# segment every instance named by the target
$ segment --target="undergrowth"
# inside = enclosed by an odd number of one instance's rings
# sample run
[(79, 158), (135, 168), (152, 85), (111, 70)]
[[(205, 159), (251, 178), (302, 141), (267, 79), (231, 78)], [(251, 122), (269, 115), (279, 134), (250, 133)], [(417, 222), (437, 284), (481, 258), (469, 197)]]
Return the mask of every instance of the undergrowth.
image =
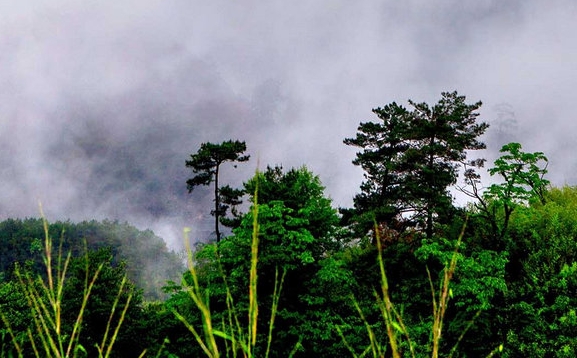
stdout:
[[(67, 281), (68, 268), (71, 261), (71, 253), (64, 255), (62, 251), (62, 239), (56, 251), (52, 237), (49, 235), (48, 224), (40, 207), (41, 215), (43, 219), (44, 243), (42, 250), (45, 275), (36, 274), (17, 265), (15, 271), (18, 287), (24, 294), (32, 320), (32, 325), (28, 327), (25, 336), (15, 334), (10, 321), (3, 311), (0, 315), (13, 346), (13, 350), (5, 352), (3, 347), (2, 357), (7, 355), (11, 357), (15, 355), (20, 358), (32, 354), (36, 357), (53, 357), (62, 358), (87, 356), (87, 349), (82, 345), (81, 340), (84, 315), (95, 284), (103, 268), (104, 263), (100, 263), (92, 275), (90, 275), (88, 253), (84, 255), (86, 268), (80, 307), (73, 322), (65, 322), (62, 311), (65, 285)], [(130, 292), (121, 311), (117, 312), (120, 303), (121, 295), (128, 280), (124, 276), (111, 309), (105, 331), (100, 342), (96, 346), (98, 357), (106, 358), (110, 357), (132, 297)], [(140, 356), (144, 356), (144, 351)]]

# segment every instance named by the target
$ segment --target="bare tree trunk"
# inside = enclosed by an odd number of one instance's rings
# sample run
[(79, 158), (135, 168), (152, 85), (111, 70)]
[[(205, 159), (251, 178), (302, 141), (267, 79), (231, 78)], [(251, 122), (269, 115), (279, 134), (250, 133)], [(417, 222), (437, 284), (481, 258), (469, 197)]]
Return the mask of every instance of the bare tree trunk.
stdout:
[(215, 200), (215, 226), (216, 240), (218, 244), (220, 240), (219, 221), (219, 214), (220, 210), (219, 209), (220, 205), (219, 200), (218, 179), (219, 175), (219, 165), (217, 165), (215, 169), (215, 186), (214, 190)]

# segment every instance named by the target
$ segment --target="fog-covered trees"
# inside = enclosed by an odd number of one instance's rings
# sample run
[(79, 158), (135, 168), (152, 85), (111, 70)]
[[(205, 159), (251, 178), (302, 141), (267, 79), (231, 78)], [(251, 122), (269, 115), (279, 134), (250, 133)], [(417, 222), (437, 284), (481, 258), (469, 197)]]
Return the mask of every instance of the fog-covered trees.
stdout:
[[(48, 225), (48, 232), (57, 242), (62, 244), (62, 252), (66, 253), (70, 251), (73, 257), (83, 255), (86, 249), (91, 250), (97, 250), (108, 247), (113, 249), (113, 263), (116, 265), (123, 260), (126, 264), (127, 276), (141, 288), (145, 299), (162, 299), (166, 295), (161, 291), (167, 280), (173, 280), (179, 277), (180, 271), (184, 269), (184, 265), (178, 255), (174, 252), (169, 250), (164, 240), (149, 230), (140, 230), (130, 224), (107, 220), (101, 221), (92, 220), (77, 223), (56, 221)], [(28, 267), (39, 272), (44, 271), (44, 263), (42, 257), (42, 240), (44, 236), (43, 219), (8, 219), (0, 222), (0, 272), (7, 278), (13, 277), (14, 268), (17, 262), (21, 264), (26, 262)], [(58, 245), (55, 245), (53, 255), (57, 254)]]
[[(361, 123), (357, 136), (344, 142), (362, 149), (354, 163), (365, 169), (366, 179), (354, 201), (355, 207), (339, 217), (318, 176), (305, 167), (293, 168), (269, 167), (246, 180), (242, 189), (219, 188), (215, 201), (219, 210), (239, 202), (239, 192), (250, 195), (251, 211), (238, 215), (231, 236), (217, 242), (197, 245), (189, 254), (189, 271), (167, 264), (182, 277), (180, 282), (168, 282), (164, 290), (171, 296), (149, 295), (148, 283), (162, 277), (143, 269), (147, 255), (165, 261), (166, 248), (152, 234), (113, 222), (47, 225), (49, 236), (62, 236), (62, 252), (72, 251), (72, 259), (66, 262), (65, 280), (55, 280), (63, 290), (45, 290), (47, 252), (57, 255), (58, 249), (42, 246), (43, 220), (7, 220), (0, 223), (0, 355), (33, 356), (42, 339), (41, 317), (61, 316), (61, 330), (55, 334), (60, 341), (68, 340), (73, 325), (83, 328), (72, 342), (78, 357), (97, 355), (108, 327), (123, 321), (109, 356), (132, 356), (142, 353), (158, 357), (239, 356), (288, 357), (404, 356), (505, 357), (575, 357), (577, 353), (577, 219), (577, 187), (553, 188), (545, 177), (548, 160), (542, 152), (526, 153), (518, 142), (505, 145), (488, 173), (500, 180), (484, 186), (476, 167), (484, 161), (466, 159), (466, 152), (485, 147), (478, 139), (488, 125), (475, 122), (480, 103), (466, 104), (464, 96), (446, 92), (434, 106), (409, 101), (410, 110), (394, 103), (374, 110), (381, 122)], [(245, 160), (243, 142), (226, 142), (228, 149), (206, 144), (190, 162), (198, 175), (188, 181), (192, 187), (215, 182), (219, 164)], [(464, 164), (468, 187), (459, 188), (477, 200), (463, 207), (456, 207), (447, 191), (456, 179), (460, 164)], [(31, 308), (31, 292), (56, 310)], [(53, 260), (47, 265), (62, 268), (63, 260)], [(76, 321), (78, 309), (83, 310), (82, 321)], [(133, 284), (123, 278), (125, 273), (135, 279)], [(88, 253), (84, 255), (82, 240), (86, 239)], [(403, 226), (412, 225), (415, 229), (401, 231)], [(61, 292), (58, 301), (51, 292)], [(88, 287), (91, 295), (84, 305)], [(56, 269), (59, 278), (65, 271)]]
[(246, 143), (236, 140), (229, 140), (220, 144), (208, 143), (202, 143), (197, 153), (190, 155), (190, 159), (186, 161), (186, 167), (191, 168), (195, 176), (187, 180), (187, 188), (191, 193), (195, 187), (202, 185), (208, 185), (214, 181), (214, 199), (215, 205), (211, 213), (215, 218), (215, 231), (217, 243), (221, 237), (219, 226), (220, 218), (224, 216), (229, 206), (238, 204), (238, 197), (243, 193), (227, 186), (219, 189), (219, 173), (221, 164), (228, 162), (246, 162), (251, 156), (242, 154), (246, 151)]
[[(365, 180), (361, 186), (361, 193), (354, 198), (355, 209), (360, 215), (369, 213), (380, 223), (390, 224), (392, 220), (402, 214), (409, 213), (414, 224), (423, 229), (430, 238), (433, 233), (433, 225), (435, 218), (449, 218), (453, 200), (447, 189), (456, 182), (460, 165), (467, 162), (467, 151), (486, 148), (478, 139), (489, 126), (485, 123), (477, 123), (478, 110), (482, 103), (466, 104), (465, 97), (453, 92), (445, 92), (435, 105), (430, 106), (426, 103), (417, 103), (409, 100), (410, 110), (394, 102), (372, 111), (379, 117), (379, 122), (360, 123), (356, 138), (346, 138), (343, 143), (363, 149), (352, 162), (365, 170)], [(482, 160), (468, 161), (473, 166), (482, 165)]]

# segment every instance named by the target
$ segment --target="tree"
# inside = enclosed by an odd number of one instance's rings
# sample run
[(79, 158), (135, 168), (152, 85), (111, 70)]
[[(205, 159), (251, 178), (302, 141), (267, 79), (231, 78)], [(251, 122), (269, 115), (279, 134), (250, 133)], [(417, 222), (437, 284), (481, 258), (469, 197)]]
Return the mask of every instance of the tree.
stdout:
[[(115, 328), (120, 325), (117, 336), (113, 339), (115, 356), (130, 357), (138, 357), (147, 347), (141, 343), (144, 331), (139, 329), (139, 324), (143, 317), (141, 308), (142, 300), (142, 292), (126, 276), (126, 267), (124, 262), (114, 265), (111, 248), (103, 248), (96, 251), (88, 251), (85, 256), (72, 258), (67, 268), (66, 277), (62, 290), (63, 300), (61, 307), (62, 320), (65, 332), (71, 332), (77, 316), (82, 312), (81, 334), (79, 341), (86, 351), (88, 356), (98, 356), (97, 346), (104, 342), (107, 326)], [(82, 294), (91, 277), (96, 277), (85, 307), (82, 309)]]
[(33, 354), (32, 348), (23, 342), (28, 341), (27, 330), (34, 326), (34, 322), (31, 311), (29, 308), (28, 299), (25, 288), (15, 279), (13, 280), (0, 282), (0, 317), (3, 317), (0, 321), (0, 335), (1, 339), (0, 346), (0, 351), (4, 354), (8, 351), (8, 356), (12, 356), (14, 352), (14, 345), (11, 341), (9, 332), (11, 331), (16, 341), (21, 342), (23, 350), (29, 354)]
[(509, 255), (506, 276), (508, 287), (504, 302), (501, 303), (497, 315), (499, 324), (497, 328), (506, 342), (503, 356), (542, 356), (575, 357), (577, 353), (577, 342), (574, 338), (577, 334), (577, 248), (575, 241), (577, 230), (577, 187), (566, 186), (561, 188), (548, 188), (545, 194), (546, 200), (545, 204), (537, 200), (530, 201), (528, 205), (518, 206), (512, 214), (506, 237)]
[(338, 221), (337, 212), (331, 207), (331, 200), (324, 195), (324, 188), (318, 176), (305, 167), (293, 168), (285, 172), (281, 166), (267, 167), (266, 171), (257, 174), (244, 185), (246, 193), (253, 195), (258, 185), (258, 205), (269, 205), (277, 201), (281, 201), (283, 206), (293, 211), (297, 215), (306, 219), (306, 228), (316, 240), (315, 256), (318, 260), (320, 256), (336, 249), (335, 232)]
[[(215, 230), (217, 243), (221, 236), (219, 229), (219, 219), (225, 215), (229, 205), (223, 204), (219, 187), (219, 172), (221, 164), (225, 162), (243, 162), (248, 161), (250, 155), (242, 155), (246, 150), (246, 142), (228, 140), (220, 144), (206, 143), (202, 143), (200, 148), (196, 154), (191, 154), (190, 159), (186, 161), (186, 167), (191, 167), (195, 176), (187, 180), (187, 186), (189, 193), (196, 187), (202, 185), (208, 185), (214, 181), (214, 200), (215, 204), (214, 209), (211, 213), (215, 218)], [(227, 194), (232, 193), (228, 189)]]
[[(481, 176), (469, 170), (465, 171), (465, 181), (472, 189), (459, 188), (462, 192), (478, 200), (476, 207), (484, 218), (490, 222), (494, 237), (502, 240), (506, 233), (510, 218), (516, 207), (533, 199), (545, 204), (545, 191), (550, 182), (543, 177), (547, 172), (548, 158), (541, 152), (528, 153), (522, 151), (521, 144), (513, 142), (503, 146), (500, 151), (503, 155), (496, 160), (493, 167), (488, 170), (491, 176), (498, 174), (504, 182), (491, 185), (486, 191), (482, 192), (479, 187)], [(497, 219), (502, 216), (502, 220)]]
[[(242, 189), (235, 189), (228, 185), (219, 188), (219, 204), (221, 208), (221, 213), (222, 215), (219, 220), (221, 224), (227, 227), (234, 228), (238, 227), (242, 219), (242, 214), (237, 211), (237, 206), (242, 204), (242, 200), (241, 198), (246, 192)], [(224, 216), (226, 212), (230, 207), (231, 218)]]
[[(235, 306), (234, 311), (240, 317), (246, 317), (249, 305), (247, 293), (252, 251), (251, 245), (253, 238), (255, 218), (258, 222), (258, 276), (259, 330), (259, 341), (266, 342), (269, 320), (272, 315), (272, 303), (280, 281), (284, 281), (278, 304), (279, 309), (274, 326), (274, 340), (272, 356), (288, 356), (299, 340), (300, 335), (309, 336), (299, 328), (314, 319), (304, 307), (309, 307), (308, 299), (317, 298), (321, 293), (313, 287), (313, 281), (322, 266), (321, 262), (340, 247), (335, 233), (338, 220), (337, 212), (331, 205), (331, 200), (324, 195), (324, 189), (319, 178), (304, 167), (285, 171), (279, 167), (269, 168), (265, 172), (257, 174), (245, 184), (246, 192), (254, 194), (256, 188), (257, 196), (250, 199), (257, 207), (258, 213), (252, 210), (243, 215), (241, 224), (233, 230), (233, 235), (218, 243), (205, 245), (196, 253), (195, 260), (201, 286), (205, 285), (210, 295), (210, 306), (213, 322), (229, 322), (228, 294)], [(173, 296), (172, 303), (176, 303), (178, 312), (185, 312), (190, 296)], [(188, 318), (190, 322), (200, 322), (199, 316)], [(183, 279), (190, 283), (192, 279), (187, 272)]]
[[(287, 271), (286, 282), (295, 281), (291, 287), (291, 294), (297, 295), (303, 286), (308, 273), (313, 272), (322, 258), (337, 249), (339, 244), (335, 238), (338, 221), (337, 211), (331, 206), (331, 200), (324, 195), (324, 189), (318, 177), (304, 167), (283, 172), (282, 167), (268, 168), (265, 172), (257, 174), (245, 184), (245, 190), (252, 194), (258, 184), (258, 219), (259, 247), (259, 278), (263, 292), (272, 291), (276, 268)], [(226, 243), (222, 242), (219, 246), (221, 261), (225, 269), (231, 269), (230, 280), (236, 277), (242, 280), (248, 280), (245, 274), (250, 262), (250, 243), (252, 239), (254, 213), (250, 210), (243, 218), (241, 225), (233, 230), (234, 234)], [(235, 287), (246, 287), (246, 282), (233, 282)], [(251, 197), (252, 202), (256, 199)]]
[[(365, 180), (361, 186), (361, 193), (354, 198), (355, 210), (357, 214), (373, 216), (379, 223), (390, 225), (402, 214), (410, 214), (409, 224), (423, 228), (429, 238), (433, 235), (433, 225), (436, 218), (450, 219), (452, 208), (452, 198), (448, 190), (450, 186), (456, 183), (459, 167), (467, 162), (467, 151), (484, 149), (485, 145), (477, 139), (488, 129), (488, 124), (476, 122), (481, 102), (466, 104), (464, 96), (460, 96), (455, 92), (444, 92), (438, 103), (431, 107), (425, 103), (417, 103), (409, 100), (410, 110), (394, 102), (372, 111), (380, 118), (381, 123), (369, 122), (361, 123), (356, 137), (345, 139), (343, 143), (364, 149), (356, 157), (352, 164), (361, 166), (365, 171)], [(483, 166), (484, 160), (474, 160), (467, 163), (474, 167)]]
[[(178, 279), (180, 271), (185, 268), (179, 255), (167, 248), (165, 241), (150, 230), (140, 230), (126, 222), (122, 222), (106, 220), (101, 221), (91, 220), (77, 223), (57, 221), (48, 224), (49, 235), (62, 241), (62, 252), (70, 252), (73, 257), (84, 256), (86, 248), (92, 251), (111, 246), (113, 255), (113, 264), (117, 264), (121, 261), (125, 261), (128, 278), (143, 290), (143, 297), (147, 300), (156, 300), (165, 298), (167, 294), (162, 291), (165, 281)], [(33, 249), (41, 245), (44, 234), (43, 221), (38, 218), (28, 218), (26, 219), (9, 219), (0, 222), (0, 272), (4, 272), (4, 277), (9, 280), (14, 274), (16, 262), (27, 263), (27, 267), (37, 273), (44, 275), (46, 271), (42, 254), (44, 250)], [(59, 245), (55, 245), (53, 254), (57, 255)], [(138, 241), (138, 245), (133, 244)], [(149, 259), (154, 256), (154, 260)]]

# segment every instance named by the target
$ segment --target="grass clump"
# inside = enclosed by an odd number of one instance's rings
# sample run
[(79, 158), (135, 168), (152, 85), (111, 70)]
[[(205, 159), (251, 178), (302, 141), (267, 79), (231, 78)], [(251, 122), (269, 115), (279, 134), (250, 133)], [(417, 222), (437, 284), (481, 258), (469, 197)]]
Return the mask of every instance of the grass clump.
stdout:
[[(215, 249), (215, 256), (220, 278), (224, 284), (226, 308), (226, 312), (220, 321), (216, 321), (210, 309), (210, 290), (200, 286), (196, 258), (190, 246), (188, 238), (189, 229), (185, 229), (184, 233), (188, 264), (188, 272), (190, 276), (190, 283), (183, 279), (183, 288), (191, 299), (200, 314), (202, 330), (198, 329), (184, 314), (173, 308), (174, 315), (183, 323), (199, 345), (206, 356), (213, 358), (223, 355), (235, 357), (246, 357), (250, 358), (259, 356), (270, 357), (272, 344), (275, 319), (278, 312), (279, 302), (286, 271), (281, 274), (276, 269), (274, 289), (272, 296), (270, 315), (267, 325), (267, 330), (264, 344), (261, 340), (259, 333), (258, 267), (259, 257), (259, 206), (257, 202), (258, 190), (255, 190), (252, 212), (252, 232), (250, 244), (250, 263), (248, 275), (248, 303), (246, 307), (235, 301), (230, 283), (219, 259), (218, 244)], [(291, 355), (296, 354), (296, 348)], [(245, 319), (241, 316), (246, 313)]]
[(40, 207), (43, 220), (44, 238), (41, 250), (45, 271), (44, 273), (38, 273), (29, 268), (16, 264), (14, 272), (16, 279), (16, 288), (24, 298), (29, 312), (28, 318), (29, 322), (24, 335), (12, 326), (11, 313), (3, 310), (0, 315), (13, 346), (13, 350), (9, 351), (9, 356), (26, 357), (30, 356), (41, 357), (84, 357), (95, 349), (99, 357), (110, 357), (132, 298), (132, 291), (128, 291), (128, 296), (121, 294), (127, 290), (127, 280), (125, 276), (122, 280), (118, 292), (113, 302), (101, 341), (93, 347), (84, 347), (82, 337), (85, 315), (95, 287), (103, 271), (105, 263), (100, 261), (94, 268), (87, 251), (84, 257), (84, 274), (81, 292), (73, 292), (79, 295), (79, 310), (72, 314), (65, 312), (66, 302), (65, 293), (69, 278), (72, 259), (70, 252), (64, 255), (62, 251), (62, 243), (56, 248), (48, 230), (49, 226)]
[[(453, 298), (452, 281), (457, 269), (457, 264), (460, 259), (459, 251), (465, 232), (465, 225), (463, 225), (450, 258), (445, 264), (440, 274), (440, 281), (438, 286), (434, 284), (434, 280), (428, 267), (426, 269), (431, 293), (432, 313), (431, 321), (428, 325), (429, 333), (429, 342), (427, 346), (419, 347), (417, 343), (411, 339), (410, 329), (404, 321), (402, 316), (393, 303), (383, 256), (383, 251), (380, 228), (375, 225), (375, 231), (377, 250), (377, 259), (380, 278), (380, 292), (375, 291), (376, 302), (384, 322), (387, 339), (387, 343), (383, 343), (379, 338), (373, 327), (369, 322), (355, 297), (351, 297), (354, 306), (365, 327), (370, 344), (362, 353), (358, 354), (346, 338), (342, 331), (337, 326), (336, 328), (345, 345), (353, 357), (363, 357), (367, 356), (380, 357), (390, 356), (396, 358), (407, 356), (413, 357), (422, 356), (423, 352), (433, 358), (439, 358), (443, 340), (444, 324), (450, 300)], [(467, 332), (473, 325), (476, 318), (480, 315), (482, 310), (478, 310), (474, 316), (462, 330), (447, 356), (452, 357), (456, 352), (458, 346)], [(503, 350), (503, 345), (500, 345), (488, 354), (492, 356)]]

